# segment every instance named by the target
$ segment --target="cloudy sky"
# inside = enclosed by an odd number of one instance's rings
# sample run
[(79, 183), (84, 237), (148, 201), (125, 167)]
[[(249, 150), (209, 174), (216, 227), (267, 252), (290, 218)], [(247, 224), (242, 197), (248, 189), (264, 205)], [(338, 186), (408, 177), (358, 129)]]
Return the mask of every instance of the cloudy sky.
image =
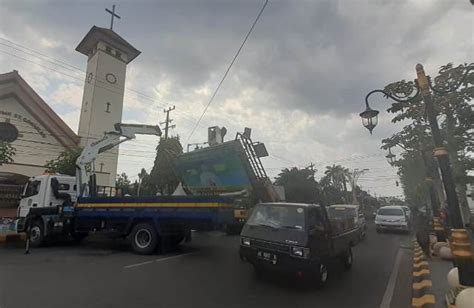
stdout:
[[(216, 0), (116, 1), (117, 12), (122, 18), (116, 22), (113, 29), (143, 53), (128, 66), (123, 118), (124, 122), (155, 124), (164, 120), (163, 108), (175, 105), (172, 117), (177, 127), (171, 133), (181, 135), (182, 143), (205, 141), (208, 126), (226, 126), (230, 138), (245, 127), (253, 128), (253, 139), (266, 143), (270, 156), (262, 160), (272, 178), (284, 167), (305, 167), (314, 162), (320, 177), (327, 164), (341, 164), (349, 168), (370, 168), (360, 181), (361, 186), (380, 195), (401, 195), (401, 189), (395, 186), (396, 172), (386, 162), (380, 141), (397, 130), (397, 125), (390, 123), (391, 116), (384, 111), (372, 136), (362, 127), (359, 116), (366, 93), (394, 81), (415, 79), (415, 64), (423, 63), (428, 74), (435, 74), (438, 67), (449, 62), (457, 63), (472, 62), (473, 38), (472, 6), (468, 0), (400, 0), (293, 1), (271, 0), (196, 132), (190, 138), (190, 133), (265, 0)], [(16, 70), (65, 121), (73, 130), (77, 131), (87, 58), (73, 50), (92, 25), (108, 27), (110, 20), (103, 8), (112, 6), (111, 1), (46, 1), (0, 0), (0, 73)], [(125, 171), (134, 179), (142, 166), (149, 171), (152, 166), (157, 139), (140, 137), (120, 148), (119, 171)], [(386, 109), (390, 104), (381, 97), (373, 97), (372, 102), (380, 109)]]

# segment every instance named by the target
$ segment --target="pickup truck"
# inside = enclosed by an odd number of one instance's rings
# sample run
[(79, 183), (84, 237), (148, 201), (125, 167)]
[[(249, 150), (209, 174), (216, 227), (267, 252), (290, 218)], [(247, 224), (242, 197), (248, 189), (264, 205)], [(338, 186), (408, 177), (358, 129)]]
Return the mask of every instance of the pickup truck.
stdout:
[(330, 220), (325, 207), (317, 204), (310, 204), (277, 202), (275, 203), (260, 203), (253, 210), (241, 233), (239, 253), (241, 260), (251, 263), (258, 274), (269, 271), (293, 275), (300, 278), (315, 278), (317, 285), (322, 287), (326, 283), (328, 276), (327, 264), (333, 261), (341, 260), (346, 270), (350, 269), (352, 265), (352, 248), (358, 241), (359, 233), (353, 219), (346, 219)]

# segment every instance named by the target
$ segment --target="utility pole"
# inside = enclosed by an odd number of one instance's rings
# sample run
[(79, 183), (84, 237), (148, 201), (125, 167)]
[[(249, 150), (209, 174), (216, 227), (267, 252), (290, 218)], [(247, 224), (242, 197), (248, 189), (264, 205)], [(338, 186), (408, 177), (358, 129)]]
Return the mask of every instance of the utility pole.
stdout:
[(165, 125), (164, 132), (165, 130), (165, 139), (168, 139), (168, 130), (177, 126), (175, 125), (169, 125), (173, 120), (169, 118), (169, 115), (171, 111), (175, 110), (175, 106), (171, 107), (170, 106), (167, 110), (165, 109), (164, 108), (164, 113), (166, 113), (166, 121), (159, 124)]

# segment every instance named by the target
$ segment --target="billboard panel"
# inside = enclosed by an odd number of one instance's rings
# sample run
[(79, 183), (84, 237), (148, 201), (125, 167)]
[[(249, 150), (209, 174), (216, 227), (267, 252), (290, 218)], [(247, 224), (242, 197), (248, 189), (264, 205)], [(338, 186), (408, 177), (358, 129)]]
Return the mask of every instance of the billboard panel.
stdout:
[(194, 193), (215, 193), (239, 191), (250, 187), (251, 180), (248, 174), (249, 168), (248, 162), (239, 141), (230, 141), (222, 144), (185, 153), (179, 156), (175, 162), (174, 168), (177, 175), (186, 187)]

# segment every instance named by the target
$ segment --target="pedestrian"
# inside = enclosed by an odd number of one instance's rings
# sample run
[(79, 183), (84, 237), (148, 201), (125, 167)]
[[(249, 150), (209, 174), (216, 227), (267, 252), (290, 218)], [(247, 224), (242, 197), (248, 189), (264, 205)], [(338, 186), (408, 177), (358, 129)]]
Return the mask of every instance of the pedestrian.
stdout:
[(431, 229), (431, 224), (429, 219), (426, 213), (422, 212), (419, 208), (415, 208), (415, 224), (416, 238), (418, 243), (422, 249), (427, 258), (427, 259), (431, 259), (430, 242), (430, 237), (429, 237)]

